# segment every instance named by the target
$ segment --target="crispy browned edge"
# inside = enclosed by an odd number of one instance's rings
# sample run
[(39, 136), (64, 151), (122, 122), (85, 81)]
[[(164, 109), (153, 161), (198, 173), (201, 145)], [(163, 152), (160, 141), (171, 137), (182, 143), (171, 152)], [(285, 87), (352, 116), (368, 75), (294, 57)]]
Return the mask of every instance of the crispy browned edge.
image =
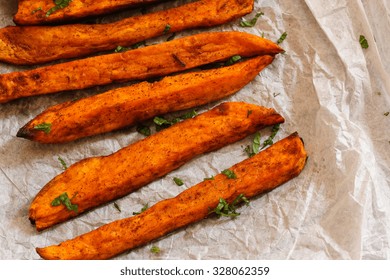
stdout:
[(267, 149), (254, 156), (228, 169), (236, 174), (237, 179), (230, 179), (222, 174), (215, 175), (214, 180), (206, 180), (184, 191), (174, 198), (161, 201), (139, 215), (111, 222), (92, 231), (63, 242), (58, 245), (53, 245), (43, 248), (36, 248), (37, 253), (44, 259), (108, 259), (139, 246), (144, 245), (171, 232), (206, 218), (210, 214), (210, 209), (215, 209), (221, 197), (230, 203), (241, 193), (248, 199), (273, 189), (299, 175), (306, 164), (307, 155), (303, 143), (297, 132), (293, 134), (282, 140), (277, 142)]
[(29, 27), (11, 26), (0, 29), (0, 61), (23, 65), (32, 65), (61, 59), (81, 57), (98, 52), (113, 50), (119, 46), (128, 47), (151, 38), (188, 29), (221, 25), (249, 13), (253, 10), (253, 0), (201, 0), (192, 3), (188, 3), (178, 7), (128, 18), (110, 24), (72, 24), (53, 26), (33, 26)]
[[(257, 76), (259, 72), (272, 62), (274, 58), (266, 55), (252, 58), (232, 65), (215, 69), (203, 70), (166, 77), (156, 82), (144, 82), (113, 90), (100, 94), (73, 101), (57, 104), (48, 108), (28, 122), (17, 132), (17, 136), (41, 143), (63, 143), (76, 140), (85, 137), (99, 134), (131, 126), (156, 116), (200, 106), (224, 98), (237, 92)], [(49, 133), (34, 128), (43, 123), (51, 124), (51, 128)]]
[(277, 44), (264, 38), (249, 33), (234, 31), (227, 31), (223, 32), (204, 32), (162, 43), (128, 51), (123, 53), (119, 53), (97, 56), (64, 63), (41, 67), (31, 70), (0, 75), (0, 104), (19, 98), (87, 88), (100, 85), (133, 80), (141, 80), (182, 71), (214, 62), (226, 60), (235, 55), (240, 55), (244, 57), (251, 57), (259, 55), (275, 55), (283, 51)]
[(126, 8), (134, 8), (160, 2), (166, 2), (171, 0), (127, 0), (117, 1), (103, 0), (99, 1), (83, 0), (72, 0), (67, 8), (60, 9), (48, 16), (46, 16), (47, 11), (54, 7), (53, 0), (18, 0), (18, 8), (16, 13), (13, 18), (14, 22), (19, 25), (38, 25), (50, 23), (63, 23), (89, 17), (106, 14)]
[[(112, 154), (107, 156), (87, 158), (72, 165), (45, 185), (32, 201), (29, 211), (29, 218), (39, 231), (77, 216), (86, 211), (113, 200), (124, 196), (161, 177), (184, 164), (196, 156), (221, 148), (244, 138), (264, 127), (284, 122), (284, 118), (272, 109), (242, 102), (225, 102), (191, 119), (186, 120), (125, 147)], [(78, 212), (70, 211), (63, 206), (54, 207), (50, 204), (55, 198), (66, 192), (72, 199), (72, 203), (78, 204)]]

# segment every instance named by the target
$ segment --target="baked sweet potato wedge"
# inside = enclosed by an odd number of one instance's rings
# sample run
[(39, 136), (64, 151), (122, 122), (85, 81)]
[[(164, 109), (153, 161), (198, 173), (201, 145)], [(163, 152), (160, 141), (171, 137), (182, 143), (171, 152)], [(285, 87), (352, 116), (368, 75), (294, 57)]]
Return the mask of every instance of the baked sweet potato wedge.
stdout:
[(117, 46), (128, 47), (144, 40), (162, 35), (187, 29), (220, 25), (249, 13), (253, 10), (253, 0), (201, 0), (174, 8), (153, 13), (128, 18), (117, 22), (106, 24), (73, 24), (54, 26), (33, 26), (27, 27), (11, 26), (0, 29), (0, 61), (16, 64), (37, 64), (60, 59), (80, 57), (101, 51), (114, 50)]
[[(29, 211), (29, 218), (39, 231), (78, 215), (90, 209), (123, 196), (151, 182), (184, 164), (194, 157), (220, 148), (243, 138), (266, 126), (282, 123), (284, 119), (272, 109), (241, 102), (227, 102), (219, 105), (207, 112), (200, 114), (194, 118), (185, 120), (128, 146), (108, 156), (87, 158), (72, 165), (45, 185), (31, 203)], [(65, 206), (51, 206), (53, 200), (65, 193), (71, 198), (71, 203), (77, 205), (78, 211), (71, 211)]]
[(38, 25), (52, 23), (66, 22), (87, 17), (111, 13), (112, 12), (126, 8), (136, 7), (157, 2), (161, 2), (165, 0), (103, 0), (99, 1), (91, 0), (76, 0), (68, 1), (69, 3), (68, 7), (52, 10), (56, 6), (53, 0), (18, 0), (18, 6), (17, 13), (15, 14), (13, 19), (16, 24), (21, 25)]
[(238, 55), (245, 57), (249, 57), (261, 55), (274, 55), (283, 51), (278, 45), (266, 39), (245, 32), (227, 31), (225, 32), (205, 32), (162, 43), (124, 52), (92, 57), (54, 65), (41, 67), (36, 69), (0, 75), (0, 103), (7, 102), (18, 98), (86, 88), (123, 81), (140, 80), (158, 76), (163, 76), (214, 62), (226, 60), (233, 56)]
[[(153, 117), (167, 113), (191, 108), (224, 98), (238, 91), (256, 77), (259, 72), (273, 61), (273, 57), (266, 55), (252, 58), (229, 66), (219, 68), (186, 73), (167, 77), (157, 82), (142, 82), (127, 87), (115, 89), (101, 94), (52, 106), (44, 111), (26, 124), (18, 131), (17, 136), (41, 143), (63, 143), (89, 136), (111, 131), (136, 124)], [(43, 124), (50, 124), (50, 131), (45, 132), (38, 129)]]
[(307, 156), (303, 143), (298, 134), (294, 133), (288, 137), (275, 143), (267, 149), (248, 159), (228, 169), (236, 175), (236, 179), (230, 179), (224, 174), (215, 175), (214, 180), (206, 180), (184, 191), (174, 198), (164, 200), (157, 203), (150, 208), (138, 215), (109, 223), (94, 230), (56, 245), (36, 249), (37, 253), (44, 259), (108, 259), (126, 251), (150, 242), (180, 228), (199, 221), (207, 217), (212, 209), (216, 208), (221, 198), (231, 204), (238, 196), (243, 195), (247, 198), (251, 198), (257, 195), (275, 188), (299, 175), (305, 165)]

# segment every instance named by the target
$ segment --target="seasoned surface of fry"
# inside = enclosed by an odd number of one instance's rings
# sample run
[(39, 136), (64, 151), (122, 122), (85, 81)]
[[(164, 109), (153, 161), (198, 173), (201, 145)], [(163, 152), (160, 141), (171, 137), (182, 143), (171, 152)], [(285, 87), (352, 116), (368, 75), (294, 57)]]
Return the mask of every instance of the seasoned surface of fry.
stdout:
[[(36, 64), (66, 58), (79, 57), (105, 50), (113, 50), (118, 46), (129, 46), (150, 38), (191, 28), (213, 26), (225, 23), (251, 12), (253, 8), (253, 0), (201, 0), (179, 7), (144, 15), (132, 17), (116, 22), (108, 24), (74, 24), (54, 26), (33, 26), (27, 27), (11, 26), (0, 29), (0, 60), (16, 64)], [(165, 30), (168, 25), (170, 30)]]
[(57, 10), (46, 17), (47, 12), (55, 6), (54, 1), (52, 0), (19, 0), (17, 13), (14, 16), (14, 23), (21, 25), (38, 25), (47, 23), (62, 22), (97, 15), (105, 14), (125, 8), (138, 6), (156, 2), (169, 1), (167, 0), (103, 0), (99, 1), (91, 0), (72, 0), (66, 8)]
[(303, 143), (298, 134), (294, 133), (288, 137), (274, 144), (269, 148), (250, 158), (228, 169), (236, 174), (237, 179), (229, 179), (225, 174), (216, 175), (213, 180), (206, 180), (186, 190), (174, 198), (161, 201), (145, 211), (138, 215), (109, 223), (85, 234), (59, 244), (37, 249), (38, 254), (45, 259), (107, 259), (163, 236), (170, 232), (205, 218), (209, 215), (210, 209), (214, 209), (218, 204), (220, 197), (231, 203), (238, 195), (243, 194), (247, 199), (264, 192), (269, 191), (299, 175), (305, 165), (307, 156)]
[(226, 60), (235, 55), (239, 55), (243, 57), (250, 57), (260, 55), (274, 55), (283, 51), (278, 45), (266, 39), (243, 32), (230, 31), (232, 32), (205, 32), (159, 44), (149, 46), (124, 52), (87, 58), (70, 62), (63, 63), (20, 72), (16, 72), (0, 75), (0, 103), (6, 102), (23, 97), (80, 89), (122, 81), (140, 80), (181, 71), (214, 62)]
[[(109, 156), (87, 158), (74, 164), (53, 179), (37, 194), (29, 209), (29, 218), (39, 231), (66, 220), (92, 208), (128, 194), (179, 167), (198, 155), (215, 150), (244, 138), (263, 127), (283, 122), (283, 118), (272, 109), (268, 109), (260, 106), (239, 102), (229, 102), (221, 104), (209, 111), (170, 127), (124, 148)], [(70, 211), (62, 206), (51, 206), (51, 202), (57, 197), (66, 192), (72, 199), (72, 203), (78, 205), (78, 212)]]
[[(147, 119), (170, 112), (182, 110), (206, 104), (223, 98), (236, 92), (256, 77), (259, 72), (273, 61), (273, 56), (259, 56), (230, 66), (214, 69), (193, 72), (166, 77), (160, 81), (152, 83), (146, 82), (139, 83), (128, 87), (115, 89), (102, 94), (97, 95), (52, 106), (33, 119), (20, 129), (16, 136), (43, 143), (58, 143), (72, 141), (84, 137), (114, 130), (135, 124)], [(43, 123), (51, 124), (51, 128), (49, 133), (34, 128)]]

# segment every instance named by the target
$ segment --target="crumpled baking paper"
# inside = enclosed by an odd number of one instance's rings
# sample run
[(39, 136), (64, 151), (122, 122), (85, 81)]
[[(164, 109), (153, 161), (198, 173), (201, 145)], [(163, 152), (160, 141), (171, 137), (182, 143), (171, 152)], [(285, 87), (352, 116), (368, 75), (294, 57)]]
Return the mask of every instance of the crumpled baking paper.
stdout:
[[(274, 108), (287, 119), (274, 140), (280, 140), (296, 130), (303, 139), (309, 155), (307, 166), (299, 176), (269, 193), (253, 199), (248, 207), (244, 206), (239, 209), (240, 215), (237, 219), (221, 218), (210, 218), (175, 232), (163, 238), (119, 256), (115, 259), (367, 259), (388, 259), (390, 255), (390, 129), (390, 118), (387, 114), (390, 109), (390, 46), (388, 36), (390, 28), (390, 3), (386, 0), (369, 1), (347, 0), (342, 1), (300, 0), (293, 1), (257, 0), (252, 14), (243, 17), (250, 21), (258, 11), (265, 13), (251, 29), (238, 26), (240, 19), (225, 25), (207, 30), (236, 30), (256, 34), (276, 41), (284, 31), (288, 37), (280, 44), (286, 51), (240, 92), (225, 100), (239, 100)], [(214, 152), (200, 156), (162, 178), (115, 202), (120, 206), (121, 213), (111, 203), (39, 234), (28, 221), (28, 207), (33, 198), (44, 185), (63, 170), (58, 158), (62, 158), (69, 165), (87, 157), (109, 154), (144, 137), (132, 128), (60, 145), (44, 145), (14, 137), (19, 128), (47, 107), (70, 99), (95, 93), (105, 88), (95, 89), (30, 98), (0, 105), (0, 259), (40, 259), (34, 248), (60, 243), (111, 221), (130, 216), (147, 204), (152, 205), (160, 200), (174, 196), (191, 186), (246, 158), (243, 147), (251, 143), (253, 136)], [(12, 16), (16, 11), (17, 1), (0, 0), (0, 26), (13, 25)], [(0, 72), (5, 73), (29, 68), (12, 66), (0, 63)], [(364, 35), (370, 46), (364, 50), (359, 43), (359, 35)], [(153, 6), (150, 11), (169, 7), (180, 2), (173, 2)], [(171, 179), (176, 176), (184, 180), (185, 186), (176, 186)], [(200, 29), (179, 33), (178, 37), (205, 31)], [(149, 252), (152, 244), (162, 249), (158, 255)], [(112, 15), (100, 18), (101, 22), (116, 20)], [(217, 103), (199, 108), (199, 112), (212, 108)], [(269, 128), (261, 131), (264, 140), (270, 132)], [(118, 15), (125, 16), (138, 13), (134, 10)]]

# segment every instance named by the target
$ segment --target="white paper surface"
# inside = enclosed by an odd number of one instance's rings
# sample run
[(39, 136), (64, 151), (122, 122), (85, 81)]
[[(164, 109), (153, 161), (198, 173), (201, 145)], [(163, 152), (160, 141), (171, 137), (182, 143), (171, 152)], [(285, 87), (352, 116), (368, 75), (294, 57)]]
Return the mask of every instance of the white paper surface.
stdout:
[[(291, 1), (257, 0), (254, 12), (244, 18), (251, 19), (258, 11), (264, 13), (254, 28), (241, 28), (238, 21), (208, 30), (236, 30), (265, 36), (275, 42), (285, 30), (288, 36), (281, 45), (287, 52), (281, 55), (252, 82), (235, 95), (225, 100), (239, 100), (274, 108), (286, 119), (275, 139), (280, 140), (296, 130), (304, 140), (309, 157), (307, 165), (300, 176), (269, 193), (252, 200), (249, 207), (240, 208), (241, 215), (236, 220), (209, 218), (149, 244), (121, 255), (115, 259), (388, 259), (390, 255), (390, 116), (385, 116), (390, 109), (390, 4), (388, 0), (365, 1), (351, 0), (338, 1), (302, 0)], [(15, 137), (19, 128), (44, 109), (59, 102), (94, 93), (96, 89), (72, 93), (64, 93), (20, 100), (0, 106), (0, 259), (39, 259), (35, 248), (59, 243), (111, 221), (131, 216), (133, 211), (139, 211), (145, 203), (152, 205), (161, 199), (168, 198), (197, 183), (246, 158), (243, 146), (250, 144), (252, 137), (195, 159), (168, 175), (117, 201), (122, 211), (118, 211), (111, 203), (39, 234), (28, 220), (28, 207), (33, 198), (44, 185), (63, 170), (57, 158), (62, 157), (68, 165), (87, 157), (109, 154), (143, 137), (134, 128), (59, 145), (43, 145)], [(0, 26), (12, 25), (12, 16), (16, 11), (17, 1), (0, 0)], [(12, 66), (0, 63), (0, 72), (5, 73), (29, 68)], [(369, 49), (362, 49), (359, 43), (360, 34), (368, 39)], [(172, 181), (173, 176), (182, 178), (186, 185), (178, 187)], [(154, 254), (149, 250), (152, 245), (158, 246), (162, 253)], [(193, 30), (177, 34), (181, 36), (204, 31)], [(269, 128), (262, 130), (262, 142), (270, 132)], [(167, 3), (152, 9), (171, 6)], [(211, 108), (214, 103), (199, 110)]]

